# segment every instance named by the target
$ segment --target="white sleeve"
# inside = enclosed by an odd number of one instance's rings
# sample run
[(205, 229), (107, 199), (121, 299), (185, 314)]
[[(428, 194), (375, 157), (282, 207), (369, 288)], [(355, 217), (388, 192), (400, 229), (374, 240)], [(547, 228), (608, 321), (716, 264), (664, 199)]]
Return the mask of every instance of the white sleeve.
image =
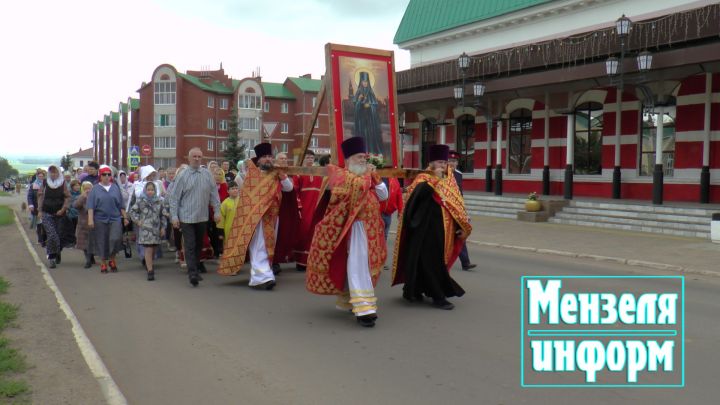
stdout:
[(388, 199), (389, 195), (388, 190), (384, 182), (380, 182), (379, 184), (375, 186), (375, 192), (379, 199), (379, 201), (384, 201)]
[(293, 184), (292, 180), (289, 175), (288, 177), (287, 177), (283, 180), (281, 180), (281, 188), (282, 192), (288, 192), (293, 190)]

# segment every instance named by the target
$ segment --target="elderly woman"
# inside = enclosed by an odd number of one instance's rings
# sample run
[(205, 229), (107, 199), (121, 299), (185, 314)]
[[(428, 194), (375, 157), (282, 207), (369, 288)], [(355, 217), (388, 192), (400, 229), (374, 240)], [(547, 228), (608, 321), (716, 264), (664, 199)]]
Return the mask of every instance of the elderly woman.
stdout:
[(42, 219), (38, 207), (38, 192), (43, 186), (46, 174), (44, 170), (39, 168), (36, 173), (33, 180), (28, 189), (27, 199), (29, 214), (30, 212), (30, 229), (35, 228), (38, 242), (44, 249), (46, 245), (46, 236), (45, 231), (42, 225)]
[(61, 238), (60, 230), (62, 221), (68, 210), (70, 203), (70, 193), (68, 189), (64, 184), (64, 180), (57, 166), (51, 165), (48, 169), (48, 176), (41, 187), (38, 191), (38, 210), (42, 218), (42, 224), (47, 236), (46, 245), (47, 256), (50, 268), (55, 268), (61, 261), (61, 252), (64, 242)]
[(107, 166), (100, 168), (100, 182), (94, 186), (88, 197), (87, 205), (88, 215), (88, 227), (93, 230), (93, 252), (101, 257), (101, 273), (107, 273), (109, 264), (111, 272), (117, 272), (117, 265), (115, 259), (117, 253), (122, 247), (122, 221), (126, 214), (122, 202), (122, 194), (117, 184), (111, 182), (112, 170)]
[(76, 199), (73, 205), (78, 214), (78, 220), (76, 228), (76, 249), (81, 249), (84, 253), (85, 261), (84, 268), (90, 268), (93, 262), (92, 239), (88, 222), (87, 200), (90, 192), (93, 188), (93, 184), (87, 181), (82, 183), (80, 196)]

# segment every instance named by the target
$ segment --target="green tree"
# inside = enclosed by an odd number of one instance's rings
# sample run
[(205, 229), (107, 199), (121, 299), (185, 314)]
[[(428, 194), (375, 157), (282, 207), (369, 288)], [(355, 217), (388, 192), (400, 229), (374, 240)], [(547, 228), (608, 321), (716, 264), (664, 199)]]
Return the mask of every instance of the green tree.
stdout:
[(14, 168), (10, 164), (8, 160), (2, 157), (0, 157), (0, 180), (6, 179), (10, 177), (18, 176), (18, 171)]
[(246, 144), (238, 145), (238, 134), (243, 130), (239, 129), (237, 106), (231, 112), (228, 123), (228, 138), (227, 145), (224, 152), (224, 155), (227, 160), (231, 162), (231, 167), (236, 168), (238, 162), (245, 159), (245, 154)]
[(61, 157), (60, 164), (61, 167), (66, 170), (71, 170), (73, 165), (72, 160), (72, 159), (69, 154), (64, 155), (66, 156)]

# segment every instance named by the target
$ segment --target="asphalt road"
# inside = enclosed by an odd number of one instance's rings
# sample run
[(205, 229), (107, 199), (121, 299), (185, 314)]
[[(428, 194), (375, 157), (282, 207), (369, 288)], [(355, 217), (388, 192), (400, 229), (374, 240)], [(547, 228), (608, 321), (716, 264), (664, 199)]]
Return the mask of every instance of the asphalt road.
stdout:
[(269, 292), (248, 289), (248, 272), (229, 278), (214, 275), (215, 264), (197, 289), (189, 286), (186, 276), (167, 258), (156, 267), (156, 281), (148, 283), (137, 259), (119, 261), (120, 273), (103, 275), (96, 266), (89, 271), (81, 268), (81, 255), (76, 251), (65, 251), (62, 264), (51, 273), (130, 404), (490, 404), (600, 404), (604, 403), (707, 404), (717, 401), (720, 333), (720, 279), (694, 275), (686, 278), (687, 306), (686, 387), (682, 389), (529, 389), (519, 387), (520, 277), (524, 275), (647, 275), (670, 274), (652, 270), (591, 261), (470, 246), (472, 256), (479, 265), (475, 272), (452, 271), (468, 294), (451, 300), (457, 305), (454, 311), (437, 310), (428, 305), (403, 302), (400, 287), (390, 288), (390, 272), (383, 273), (376, 293), (379, 298), (379, 321), (374, 329), (359, 327), (350, 314), (335, 310), (333, 297), (314, 296), (304, 290), (304, 275), (288, 268), (279, 275), (276, 290)]

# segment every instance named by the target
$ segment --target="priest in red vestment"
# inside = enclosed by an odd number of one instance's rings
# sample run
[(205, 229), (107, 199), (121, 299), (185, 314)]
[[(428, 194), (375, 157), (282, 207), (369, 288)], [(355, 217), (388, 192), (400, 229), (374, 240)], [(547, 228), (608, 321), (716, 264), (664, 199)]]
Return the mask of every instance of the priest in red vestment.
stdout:
[[(323, 185), (323, 177), (317, 176), (309, 176), (301, 175), (295, 177), (294, 182), (298, 197), (298, 205), (300, 209), (300, 224), (298, 229), (294, 253), (295, 257), (296, 267), (297, 271), (305, 271), (311, 242), (313, 237), (313, 215), (318, 204), (320, 196), (320, 191)], [(303, 166), (308, 167), (314, 166), (315, 156), (313, 152), (308, 150), (303, 161)]]
[[(300, 216), (297, 195), (295, 188), (289, 191), (283, 191), (280, 207), (278, 221), (278, 226), (275, 249), (272, 266), (273, 272), (276, 275), (281, 272), (280, 264), (289, 263), (294, 261), (294, 247), (296, 244), (300, 222)], [(288, 158), (286, 153), (281, 152), (276, 155), (275, 162), (275, 167), (288, 167)]]

